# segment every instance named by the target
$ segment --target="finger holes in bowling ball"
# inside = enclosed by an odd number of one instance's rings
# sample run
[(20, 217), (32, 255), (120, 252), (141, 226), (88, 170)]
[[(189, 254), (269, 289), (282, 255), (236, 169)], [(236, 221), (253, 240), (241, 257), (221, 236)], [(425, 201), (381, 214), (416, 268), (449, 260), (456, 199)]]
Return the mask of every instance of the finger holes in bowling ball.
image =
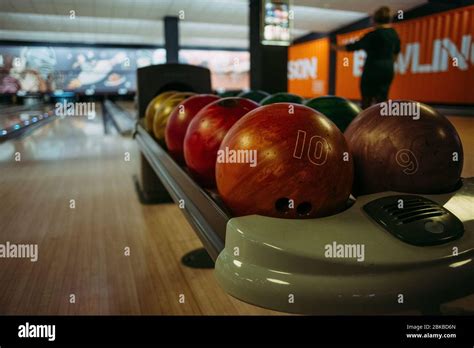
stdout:
[(290, 201), (288, 198), (284, 197), (283, 197), (276, 200), (275, 205), (275, 209), (280, 213), (286, 213), (289, 211), (289, 207)]
[(308, 202), (303, 202), (299, 204), (296, 209), (298, 215), (303, 216), (307, 215), (311, 212), (312, 208), (312, 204)]

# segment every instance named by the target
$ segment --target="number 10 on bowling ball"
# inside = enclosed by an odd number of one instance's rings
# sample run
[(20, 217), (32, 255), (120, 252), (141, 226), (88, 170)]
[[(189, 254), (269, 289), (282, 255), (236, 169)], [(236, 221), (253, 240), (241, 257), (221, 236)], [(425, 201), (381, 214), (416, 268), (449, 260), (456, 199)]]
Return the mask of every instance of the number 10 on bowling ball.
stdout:
[(315, 165), (323, 165), (326, 161), (328, 156), (329, 150), (329, 145), (326, 139), (320, 136), (316, 135), (312, 136), (309, 140), (309, 144), (307, 148), (307, 153), (305, 153), (305, 149), (307, 134), (307, 132), (303, 130), (298, 130), (298, 133), (293, 156), (298, 159), (302, 159), (304, 155), (307, 155), (309, 161)]
[(220, 150), (230, 152), (257, 151), (257, 165), (252, 167), (247, 163), (230, 163), (230, 161), (218, 161), (216, 168), (217, 188), (223, 200), (235, 216), (239, 216), (255, 214), (283, 218), (313, 218), (334, 214), (344, 209), (350, 194), (353, 180), (353, 164), (343, 135), (335, 125), (325, 116), (310, 108), (300, 105), (288, 103), (278, 103), (261, 107), (250, 112), (237, 122), (229, 131), (221, 143)]

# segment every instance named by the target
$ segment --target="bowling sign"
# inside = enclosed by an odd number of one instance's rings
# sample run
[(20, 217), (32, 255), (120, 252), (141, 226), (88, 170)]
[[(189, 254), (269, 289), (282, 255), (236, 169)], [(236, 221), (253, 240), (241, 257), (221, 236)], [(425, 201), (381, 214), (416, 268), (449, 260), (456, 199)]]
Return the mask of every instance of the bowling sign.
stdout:
[[(474, 103), (474, 95), (471, 90), (474, 82), (474, 16), (474, 6), (469, 6), (450, 11), (392, 24), (400, 37), (401, 43), (401, 51), (395, 63), (395, 77), (388, 96), (393, 99), (408, 99), (426, 102), (453, 103), (462, 103), (467, 104)], [(351, 99), (360, 99), (359, 82), (366, 56), (363, 50), (352, 52), (338, 52), (336, 66), (336, 94)], [(365, 29), (336, 36), (338, 44), (347, 44), (360, 38), (372, 29)]]
[(288, 92), (296, 94), (308, 98), (324, 95), (328, 94), (329, 60), (329, 51), (330, 45), (328, 37), (296, 45), (290, 47), (288, 53)]

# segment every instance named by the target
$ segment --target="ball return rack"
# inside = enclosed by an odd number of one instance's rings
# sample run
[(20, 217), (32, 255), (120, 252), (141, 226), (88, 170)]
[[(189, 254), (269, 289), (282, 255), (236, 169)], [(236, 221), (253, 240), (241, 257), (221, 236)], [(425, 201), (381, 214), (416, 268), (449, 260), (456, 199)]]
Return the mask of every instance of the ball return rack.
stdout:
[[(417, 195), (389, 192), (361, 196), (351, 202), (346, 210), (338, 214), (318, 219), (296, 220), (271, 218), (256, 215), (233, 218), (215, 194), (198, 186), (182, 167), (178, 165), (144, 128), (139, 122), (134, 134), (142, 154), (142, 170), (151, 170), (156, 180), (155, 185), (162, 185), (176, 203), (184, 202), (183, 212), (202, 242), (209, 255), (215, 262), (215, 276), (221, 287), (234, 297), (258, 306), (285, 312), (307, 314), (371, 314), (418, 310), (427, 314), (439, 313), (442, 304), (474, 293), (474, 178), (464, 179), (455, 192), (436, 195)], [(355, 251), (357, 247), (365, 252), (357, 258), (346, 251)], [(333, 253), (327, 253), (333, 247)]]
[[(142, 193), (144, 197), (161, 193), (165, 196), (169, 195), (176, 204), (184, 203), (183, 213), (197, 234), (211, 258), (215, 261), (224, 247), (226, 226), (230, 216), (209, 193), (196, 184), (183, 168), (178, 165), (144, 128), (140, 121), (135, 130), (134, 136), (137, 141), (142, 154), (141, 163), (141, 190), (150, 190), (152, 194)], [(166, 197), (162, 201), (167, 202)]]

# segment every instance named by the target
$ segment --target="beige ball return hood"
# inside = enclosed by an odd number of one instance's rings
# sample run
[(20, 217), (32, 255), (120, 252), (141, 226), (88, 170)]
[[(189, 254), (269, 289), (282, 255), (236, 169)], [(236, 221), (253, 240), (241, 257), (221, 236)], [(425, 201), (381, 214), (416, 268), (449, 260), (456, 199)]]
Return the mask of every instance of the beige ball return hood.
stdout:
[[(323, 218), (307, 220), (293, 220), (270, 218), (256, 215), (229, 219), (227, 226), (225, 245), (216, 262), (215, 275), (220, 285), (231, 295), (246, 302), (283, 312), (313, 314), (355, 314), (392, 313), (414, 309), (419, 309), (426, 312), (450, 300), (474, 293), (474, 178), (464, 179), (461, 187), (455, 193), (436, 195), (420, 195), (432, 201), (419, 212), (419, 218), (409, 210), (415, 203), (406, 203), (406, 194), (390, 192), (361, 196), (350, 208), (338, 214)], [(401, 231), (411, 226), (412, 232), (405, 234), (408, 239), (417, 234), (419, 239), (428, 241), (428, 245), (414, 245), (415, 241), (405, 240), (387, 230), (386, 222), (377, 221), (367, 213), (367, 204), (384, 197), (391, 197), (397, 203), (401, 197), (403, 211), (395, 211), (409, 217), (407, 225), (400, 227), (398, 221), (393, 225)], [(452, 213), (452, 218), (458, 222), (457, 231), (452, 235), (442, 219), (444, 209)], [(443, 211), (437, 215), (431, 208), (435, 205)]]

